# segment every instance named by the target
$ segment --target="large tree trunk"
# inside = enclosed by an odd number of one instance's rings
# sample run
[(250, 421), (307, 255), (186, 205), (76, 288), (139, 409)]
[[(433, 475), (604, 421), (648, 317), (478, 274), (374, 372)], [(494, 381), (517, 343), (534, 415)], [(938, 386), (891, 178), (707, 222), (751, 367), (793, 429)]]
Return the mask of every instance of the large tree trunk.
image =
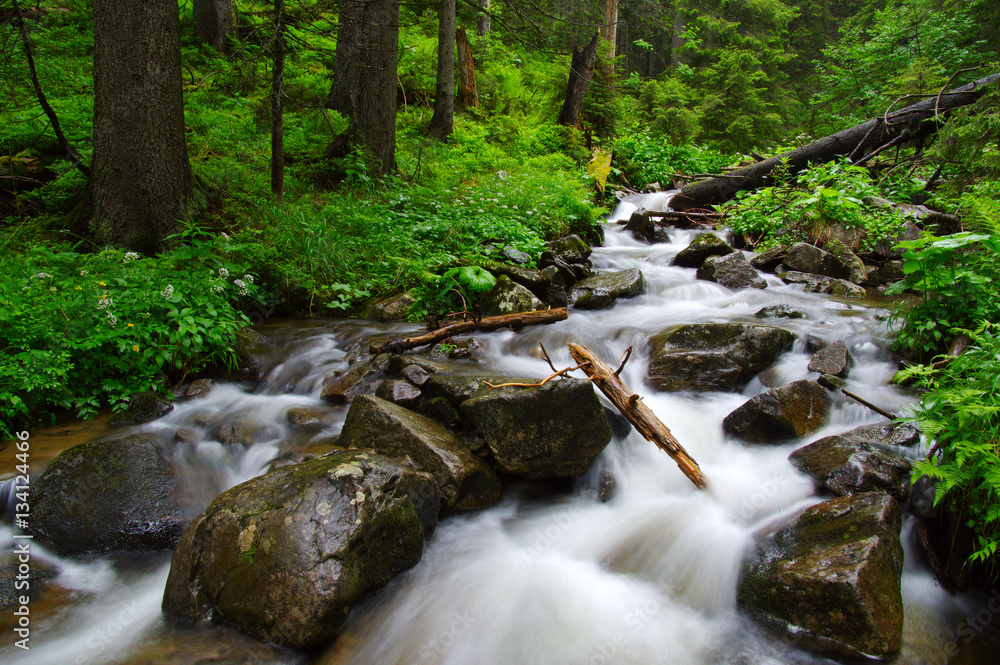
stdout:
[(939, 123), (933, 120), (936, 112), (943, 113), (972, 103), (985, 93), (985, 86), (1000, 79), (999, 72), (992, 75), (938, 96), (934, 96), (907, 107), (815, 141), (792, 151), (737, 170), (724, 176), (704, 180), (687, 185), (671, 201), (671, 207), (676, 210), (692, 210), (722, 203), (734, 197), (738, 191), (751, 190), (770, 184), (770, 173), (783, 159), (788, 161), (787, 173), (793, 175), (806, 168), (808, 164), (819, 164), (848, 155), (854, 163), (862, 164), (870, 159), (878, 149), (912, 140), (925, 139), (936, 131)]
[(596, 64), (599, 33), (595, 32), (594, 36), (582, 51), (575, 47), (571, 59), (570, 72), (563, 106), (557, 121), (559, 125), (576, 126), (585, 96), (592, 78)]
[(474, 61), (470, 42), (464, 29), (458, 29), (456, 33), (458, 52), (458, 68), (460, 75), (460, 87), (459, 104), (462, 109), (479, 107), (479, 103)]
[(351, 120), (345, 141), (361, 145), (373, 163), (372, 168), (382, 176), (395, 170), (396, 75), (399, 20), (398, 0), (340, 0), (340, 25), (334, 69), (334, 81), (327, 102), (328, 107), (341, 113)]
[(233, 29), (235, 22), (235, 9), (232, 0), (193, 0), (193, 13), (194, 35), (199, 41), (212, 47), (219, 52), (224, 52), (226, 48), (226, 38)]
[(283, 205), (284, 177), (283, 132), (283, 107), (282, 103), (283, 81), (283, 74), (285, 61), (284, 48), (284, 0), (274, 0), (274, 26), (272, 66), (271, 115), (271, 190), (279, 207)]
[(456, 53), (455, 45), (456, 35), (456, 0), (441, 0), (439, 7), (438, 45), (437, 52), (437, 71), (434, 110), (428, 131), (429, 135), (442, 141), (446, 140), (453, 132), (455, 63)]
[(150, 254), (162, 248), (164, 238), (178, 230), (180, 220), (187, 218), (191, 181), (185, 138), (179, 35), (178, 4), (173, 0), (93, 0), (94, 40), (94, 147), (92, 191), (94, 207), (93, 229), (100, 241)]
[(605, 0), (604, 24), (600, 28), (600, 37), (608, 42), (608, 52), (605, 54), (608, 60), (608, 66), (609, 70), (613, 70), (613, 62), (617, 52), (617, 42), (618, 24), (619, 4), (618, 0)]

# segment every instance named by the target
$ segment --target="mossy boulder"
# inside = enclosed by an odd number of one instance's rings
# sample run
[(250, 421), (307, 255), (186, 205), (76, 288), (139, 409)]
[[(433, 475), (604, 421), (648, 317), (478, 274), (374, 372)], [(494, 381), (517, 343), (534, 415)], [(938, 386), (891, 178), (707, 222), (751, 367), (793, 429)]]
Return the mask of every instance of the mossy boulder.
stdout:
[(150, 391), (145, 391), (131, 394), (128, 406), (125, 412), (117, 414), (111, 418), (110, 425), (124, 425), (141, 424), (161, 418), (172, 411), (174, 406), (166, 396)]
[(187, 529), (173, 555), (163, 601), (164, 613), (191, 623), (226, 622), (246, 632), (279, 645), (306, 650), (320, 647), (334, 639), (353, 605), (420, 561), (426, 534), (435, 526), (440, 506), (433, 477), (371, 452), (346, 452), (284, 467), (223, 492)]
[(744, 566), (738, 593), (738, 604), (746, 613), (759, 622), (786, 634), (800, 647), (855, 658), (888, 658), (899, 650), (902, 638), (903, 606), (900, 586), (903, 556), (899, 535), (901, 522), (899, 506), (891, 496), (878, 492), (868, 492), (839, 498), (816, 505), (760, 537)]
[(860, 426), (842, 434), (843, 437), (851, 440), (887, 446), (899, 446), (908, 447), (913, 446), (920, 442), (920, 431), (911, 424), (897, 421), (890, 421)]
[(793, 452), (788, 459), (798, 469), (814, 477), (821, 487), (835, 495), (846, 495), (870, 491), (884, 491), (901, 502), (909, 498), (912, 464), (908, 459), (868, 443), (857, 442), (840, 436), (831, 436), (816, 441)]
[(552, 283), (551, 276), (541, 271), (508, 264), (496, 263), (490, 263), (483, 266), (497, 277), (505, 277), (527, 289), (540, 300), (545, 301), (548, 290)]
[(349, 403), (359, 394), (372, 394), (387, 376), (388, 359), (369, 363), (358, 362), (345, 370), (328, 376), (323, 380), (320, 398), (333, 403)]
[(495, 468), (501, 472), (534, 479), (583, 475), (592, 459), (610, 442), (612, 435), (605, 412), (590, 381), (575, 379), (562, 379), (549, 382), (538, 388), (503, 387), (463, 401), (458, 409), (468, 427), (480, 435), (488, 448)]
[(137, 434), (117, 439), (76, 445), (60, 453), (33, 484), (31, 490), (31, 525), (35, 538), (60, 555), (137, 550), (155, 550), (173, 548), (178, 541), (185, 525), (177, 494), (177, 484), (167, 463), (160, 454), (156, 438), (148, 434)]
[(558, 263), (556, 259), (572, 264), (585, 264), (592, 252), (591, 247), (576, 234), (571, 234), (547, 243), (548, 249), (544, 251), (540, 258), (541, 267)]
[(864, 284), (867, 280), (867, 273), (863, 261), (858, 257), (842, 242), (838, 240), (832, 239), (827, 242), (824, 250), (807, 243), (797, 243), (792, 246), (783, 260), (783, 264), (788, 270), (809, 273), (839, 279), (847, 280), (856, 284)]
[(777, 274), (783, 281), (790, 284), (795, 283), (803, 284), (804, 292), (828, 294), (841, 297), (862, 298), (867, 295), (865, 289), (846, 280), (797, 271), (788, 271)]
[(546, 308), (545, 304), (526, 288), (512, 281), (509, 277), (500, 276), (491, 290), (480, 296), (479, 302), (484, 316), (492, 316), (542, 310)]
[(618, 299), (635, 297), (646, 292), (646, 282), (641, 272), (636, 268), (620, 271), (597, 273), (577, 283), (573, 288), (569, 297), (575, 308), (593, 310), (611, 308)]
[(420, 388), (406, 380), (400, 379), (387, 379), (380, 384), (375, 393), (375, 396), (398, 405), (409, 408), (417, 404), (422, 394)]
[(494, 504), (500, 499), (502, 486), (494, 471), (482, 460), (473, 454), (459, 437), (434, 420), (377, 397), (362, 395), (353, 402), (345, 420), (338, 445), (360, 448), (370, 448), (387, 457), (400, 458), (407, 456), (423, 471), (430, 473), (435, 479), (444, 510), (475, 510)]
[(781, 353), (791, 347), (795, 334), (781, 328), (746, 324), (723, 323), (719, 324), (691, 324), (665, 331), (650, 339), (651, 359), (647, 376), (657, 389), (667, 391), (693, 390), (698, 391), (735, 391), (746, 385), (751, 378), (771, 365)]
[(766, 272), (773, 273), (782, 264), (783, 260), (787, 253), (788, 248), (782, 245), (770, 248), (753, 256), (750, 260), (751, 266), (758, 270)]
[(737, 252), (724, 256), (708, 256), (697, 270), (697, 278), (718, 283), (730, 289), (754, 288), (763, 289), (767, 287), (767, 283), (750, 264), (743, 252)]
[(716, 255), (721, 256), (733, 254), (736, 250), (712, 233), (705, 233), (694, 239), (688, 246), (677, 253), (673, 260), (673, 264), (682, 267), (698, 268), (710, 256)]
[(723, 427), (726, 433), (748, 442), (757, 444), (782, 443), (805, 436), (821, 427), (824, 423), (828, 409), (828, 392), (815, 381), (800, 380), (778, 388), (774, 388), (752, 398), (725, 417)]
[(409, 310), (416, 302), (415, 296), (407, 292), (386, 297), (369, 303), (362, 311), (361, 317), (377, 321), (401, 321), (406, 319)]

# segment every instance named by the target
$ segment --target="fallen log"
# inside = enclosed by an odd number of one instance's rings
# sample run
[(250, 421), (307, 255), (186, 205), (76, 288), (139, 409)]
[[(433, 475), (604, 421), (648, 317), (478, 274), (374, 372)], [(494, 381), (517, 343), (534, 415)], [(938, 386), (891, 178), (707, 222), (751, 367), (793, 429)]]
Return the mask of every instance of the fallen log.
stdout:
[(422, 346), (433, 344), (455, 335), (479, 331), (490, 331), (505, 328), (519, 328), (526, 325), (547, 324), (565, 320), (568, 316), (566, 308), (555, 308), (553, 309), (469, 319), (448, 324), (425, 333), (391, 341), (377, 347), (371, 347), (370, 351), (373, 358), (383, 353), (398, 354)]
[(652, 442), (669, 455), (695, 486), (702, 490), (706, 489), (706, 481), (698, 465), (654, 413), (620, 378), (616, 372), (586, 347), (568, 342), (570, 354), (592, 381), (611, 401), (628, 421), (648, 440)]
[(904, 140), (919, 140), (927, 137), (937, 130), (939, 123), (932, 120), (942, 113), (973, 103), (985, 93), (986, 86), (1000, 79), (1000, 71), (969, 84), (935, 96), (810, 143), (794, 150), (734, 171), (725, 175), (700, 181), (687, 185), (671, 200), (671, 207), (677, 210), (704, 208), (727, 201), (735, 196), (738, 191), (752, 190), (770, 184), (769, 175), (782, 160), (788, 160), (788, 174), (793, 175), (804, 169), (810, 164), (821, 164), (843, 156), (862, 156), (855, 163), (861, 163), (891, 145)]

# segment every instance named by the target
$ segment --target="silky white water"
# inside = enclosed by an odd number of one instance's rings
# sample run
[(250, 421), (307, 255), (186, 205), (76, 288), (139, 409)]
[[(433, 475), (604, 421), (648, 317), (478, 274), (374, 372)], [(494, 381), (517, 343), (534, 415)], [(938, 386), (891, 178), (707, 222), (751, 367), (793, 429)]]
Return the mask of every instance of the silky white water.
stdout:
[[(545, 377), (552, 372), (538, 350), (542, 342), (558, 368), (572, 366), (565, 342), (585, 344), (611, 364), (633, 349), (622, 375), (699, 463), (710, 485), (707, 492), (696, 490), (669, 457), (635, 433), (614, 439), (571, 493), (537, 498), (513, 488), (495, 508), (447, 519), (437, 527), (419, 564), (354, 611), (335, 651), (320, 657), (321, 662), (390, 665), (583, 665), (592, 663), (698, 665), (741, 663), (746, 665), (827, 662), (778, 640), (742, 617), (735, 603), (741, 561), (757, 529), (818, 501), (812, 480), (792, 468), (787, 454), (804, 443), (751, 447), (723, 435), (722, 418), (754, 394), (808, 376), (809, 347), (844, 339), (856, 361), (846, 387), (889, 411), (902, 412), (912, 399), (888, 384), (895, 369), (878, 304), (804, 293), (768, 275), (768, 289), (735, 291), (696, 279), (694, 270), (670, 266), (671, 258), (698, 234), (693, 231), (671, 231), (672, 242), (647, 246), (609, 223), (604, 246), (591, 257), (597, 270), (641, 269), (647, 284), (646, 294), (596, 313), (571, 310), (568, 320), (548, 326), (479, 335), (478, 363), (452, 363), (452, 370)], [(307, 436), (291, 432), (285, 420), (289, 407), (332, 407), (318, 400), (322, 378), (357, 357), (369, 338), (409, 332), (413, 325), (312, 320), (284, 328), (264, 327), (276, 344), (261, 360), (267, 378), (255, 390), (224, 384), (204, 398), (179, 403), (171, 414), (142, 428), (159, 436), (192, 505), (202, 507), (223, 490), (265, 471), (272, 460), (338, 434), (346, 409), (336, 410), (328, 430)], [(68, 590), (74, 599), (36, 618), (30, 654), (0, 641), (2, 663), (135, 663), (140, 644), (153, 638), (184, 642), (191, 631), (171, 627), (158, 613), (168, 562), (166, 555), (99, 557), (80, 562), (36, 552), (63, 571), (52, 583)], [(659, 393), (645, 382), (648, 338), (678, 324), (725, 321), (768, 323), (791, 329), (799, 338), (793, 349), (739, 393)], [(943, 645), (956, 639), (956, 625), (978, 607), (976, 597), (948, 597), (926, 569), (908, 560), (903, 581), (906, 620), (903, 651), (895, 662), (945, 664)], [(826, 426), (805, 442), (883, 419), (842, 395), (835, 396)], [(236, 418), (253, 423), (255, 443), (246, 447), (217, 441), (220, 424)], [(785, 304), (806, 313), (803, 319), (761, 320), (753, 316), (762, 306)], [(596, 501), (596, 486), (603, 470), (616, 478), (616, 494), (607, 504)], [(293, 662), (303, 657), (285, 652), (269, 651), (230, 662)], [(654, 199), (625, 201), (617, 217), (667, 204), (662, 195)], [(189, 662), (189, 651), (165, 649), (141, 663)], [(176, 431), (185, 430), (184, 443), (174, 442)]]

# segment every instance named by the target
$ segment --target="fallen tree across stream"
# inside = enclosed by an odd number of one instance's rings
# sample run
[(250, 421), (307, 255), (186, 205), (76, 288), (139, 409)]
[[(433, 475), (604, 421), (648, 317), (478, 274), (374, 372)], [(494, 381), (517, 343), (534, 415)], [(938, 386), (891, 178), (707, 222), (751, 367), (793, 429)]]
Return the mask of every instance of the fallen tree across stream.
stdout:
[(425, 333), (401, 339), (395, 339), (380, 346), (370, 348), (372, 358), (384, 353), (397, 354), (422, 346), (433, 344), (455, 335), (479, 331), (489, 331), (507, 328), (518, 329), (526, 325), (547, 324), (565, 320), (568, 316), (566, 308), (554, 308), (552, 309), (468, 319), (446, 324)]
[(611, 401), (628, 421), (648, 440), (652, 442), (669, 455), (695, 486), (702, 490), (706, 489), (706, 481), (697, 463), (686, 451), (668, 429), (642, 400), (640, 396), (632, 391), (620, 378), (617, 371), (613, 370), (588, 348), (574, 343), (568, 343), (570, 354), (592, 381)]
[(723, 175), (695, 182), (684, 187), (669, 203), (674, 211), (705, 209), (732, 199), (738, 191), (753, 190), (769, 184), (769, 174), (785, 159), (788, 163), (788, 175), (794, 175), (811, 164), (820, 164), (848, 155), (854, 164), (864, 164), (882, 151), (905, 142), (925, 139), (935, 132), (941, 123), (941, 115), (954, 109), (971, 104), (985, 94), (987, 85), (1000, 80), (1000, 71), (967, 85), (932, 96), (919, 102), (826, 137), (819, 139), (794, 150)]

